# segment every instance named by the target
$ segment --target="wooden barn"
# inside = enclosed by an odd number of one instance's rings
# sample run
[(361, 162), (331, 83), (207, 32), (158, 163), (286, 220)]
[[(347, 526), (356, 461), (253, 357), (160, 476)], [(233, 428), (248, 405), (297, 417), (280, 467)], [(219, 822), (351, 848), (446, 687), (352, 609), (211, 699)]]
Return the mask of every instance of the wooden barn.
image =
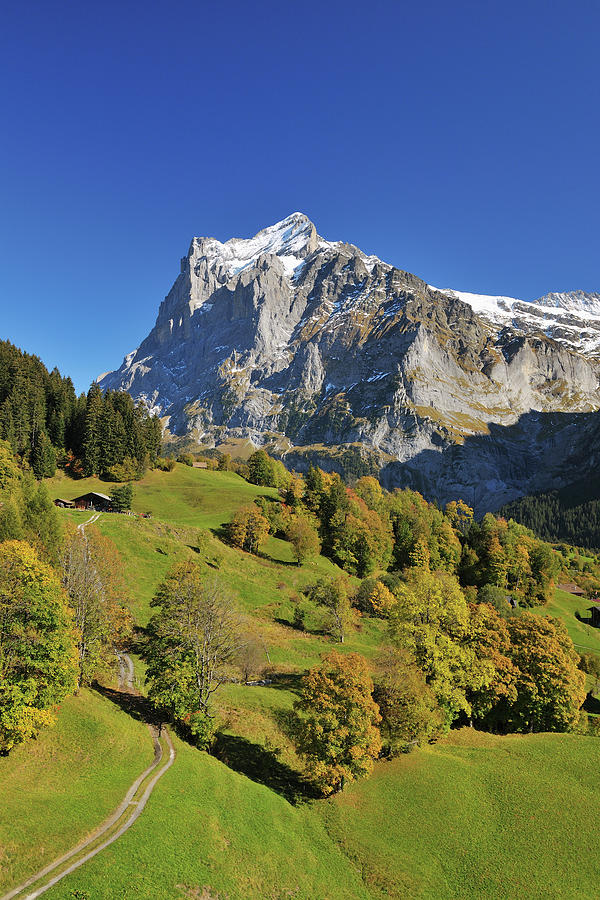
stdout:
[(112, 505), (110, 497), (97, 492), (90, 492), (74, 499), (73, 504), (78, 509), (112, 512)]
[(55, 505), (60, 508), (75, 508), (75, 503), (73, 500), (69, 500), (62, 498), (57, 498), (53, 501)]

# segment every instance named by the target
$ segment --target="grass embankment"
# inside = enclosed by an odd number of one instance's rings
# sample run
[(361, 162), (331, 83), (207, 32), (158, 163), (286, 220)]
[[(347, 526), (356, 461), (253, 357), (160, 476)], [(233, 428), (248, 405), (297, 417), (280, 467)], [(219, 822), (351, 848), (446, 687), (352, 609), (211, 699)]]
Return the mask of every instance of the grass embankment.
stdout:
[(60, 707), (56, 727), (43, 730), (37, 740), (18, 746), (6, 757), (0, 757), (0, 893), (52, 861), (93, 831), (119, 804), (131, 783), (149, 764), (154, 754), (147, 727), (95, 692), (83, 690), (77, 697), (69, 697)]
[(544, 898), (592, 900), (598, 896), (598, 862), (596, 849), (600, 835), (600, 795), (597, 790), (596, 774), (600, 758), (600, 742), (595, 738), (548, 734), (500, 737), (465, 729), (452, 733), (445, 742), (378, 767), (371, 779), (351, 786), (345, 795), (319, 807), (330, 833), (349, 856), (359, 862), (372, 898), (426, 898), (430, 900), (467, 900), (471, 898)]
[(274, 792), (239, 775), (212, 758), (176, 740), (177, 758), (174, 768), (157, 787), (148, 804), (147, 810), (128, 834), (47, 894), (47, 898), (71, 898), (75, 889), (96, 900), (124, 897), (140, 900), (172, 900), (183, 897), (212, 899), (223, 898), (307, 898), (323, 900), (338, 898), (369, 898), (358, 874), (331, 841), (320, 818), (308, 807), (294, 808)]

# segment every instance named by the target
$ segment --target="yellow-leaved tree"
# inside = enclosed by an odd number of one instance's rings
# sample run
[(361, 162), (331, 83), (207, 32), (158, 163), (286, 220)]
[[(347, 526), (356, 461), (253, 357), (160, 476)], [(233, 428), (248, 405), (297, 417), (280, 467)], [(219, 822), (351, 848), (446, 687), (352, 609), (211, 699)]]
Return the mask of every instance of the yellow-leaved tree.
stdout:
[(381, 749), (381, 739), (378, 725), (380, 718), (379, 709), (372, 696), (373, 684), (366, 659), (355, 653), (344, 655), (332, 651), (319, 665), (307, 672), (303, 679), (301, 693), (294, 706), (297, 714), (295, 729), (299, 753), (305, 758), (308, 778), (325, 794), (343, 790), (345, 782), (369, 775)]
[(57, 575), (50, 566), (40, 560), (35, 549), (25, 542), (11, 540), (0, 544), (0, 752), (7, 752), (15, 745), (37, 734), (40, 728), (53, 722), (51, 708), (76, 689), (78, 665), (72, 614)]

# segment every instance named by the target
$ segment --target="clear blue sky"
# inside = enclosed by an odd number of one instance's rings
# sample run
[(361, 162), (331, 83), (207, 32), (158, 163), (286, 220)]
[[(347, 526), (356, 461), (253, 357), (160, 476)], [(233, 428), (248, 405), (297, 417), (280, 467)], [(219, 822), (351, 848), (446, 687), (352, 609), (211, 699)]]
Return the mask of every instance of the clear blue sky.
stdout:
[(3, 4), (0, 38), (0, 259), (1, 335), (72, 376), (78, 389), (85, 389), (98, 373), (115, 367), (148, 333), (193, 235), (248, 236), (297, 209), (309, 214), (325, 238), (347, 240), (440, 286), (533, 299), (550, 290), (600, 290), (600, 140), (599, 65), (600, 5), (597, 0), (422, 3), (337, 0), (194, 2), (35, 2)]

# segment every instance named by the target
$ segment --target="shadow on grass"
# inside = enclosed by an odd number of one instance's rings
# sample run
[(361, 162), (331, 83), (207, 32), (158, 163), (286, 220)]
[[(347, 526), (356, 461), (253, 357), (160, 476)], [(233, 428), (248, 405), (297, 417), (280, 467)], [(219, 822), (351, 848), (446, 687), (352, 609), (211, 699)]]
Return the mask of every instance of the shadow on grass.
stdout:
[(329, 637), (329, 633), (325, 629), (316, 627), (317, 628), (310, 628), (305, 625), (307, 624), (295, 624), (294, 621), (281, 617), (274, 617), (273, 621), (281, 625), (292, 629), (300, 634), (322, 637)]
[(591, 693), (588, 693), (585, 700), (582, 708), (585, 711), (596, 715), (600, 715), (600, 700), (592, 695)]
[[(258, 560), (262, 560), (267, 562), (274, 563), (279, 566), (288, 567), (298, 568), (296, 561), (284, 560), (269, 555), (263, 551), (252, 554), (247, 551), (243, 551)], [(230, 539), (227, 522), (219, 526), (208, 529), (217, 539), (227, 546), (237, 549)]]
[(265, 687), (271, 690), (284, 690), (299, 695), (301, 687), (302, 674), (294, 673), (277, 673), (272, 676), (272, 680), (270, 684), (265, 685)]
[(107, 687), (96, 682), (94, 682), (92, 686), (95, 691), (112, 702), (126, 712), (133, 718), (148, 724), (159, 726), (164, 720), (150, 703), (147, 698), (139, 694), (130, 693)]
[(313, 788), (302, 779), (299, 773), (280, 761), (275, 753), (240, 736), (219, 733), (211, 754), (233, 770), (244, 775), (256, 783), (264, 785), (282, 796), (290, 803), (295, 805), (318, 797)]

